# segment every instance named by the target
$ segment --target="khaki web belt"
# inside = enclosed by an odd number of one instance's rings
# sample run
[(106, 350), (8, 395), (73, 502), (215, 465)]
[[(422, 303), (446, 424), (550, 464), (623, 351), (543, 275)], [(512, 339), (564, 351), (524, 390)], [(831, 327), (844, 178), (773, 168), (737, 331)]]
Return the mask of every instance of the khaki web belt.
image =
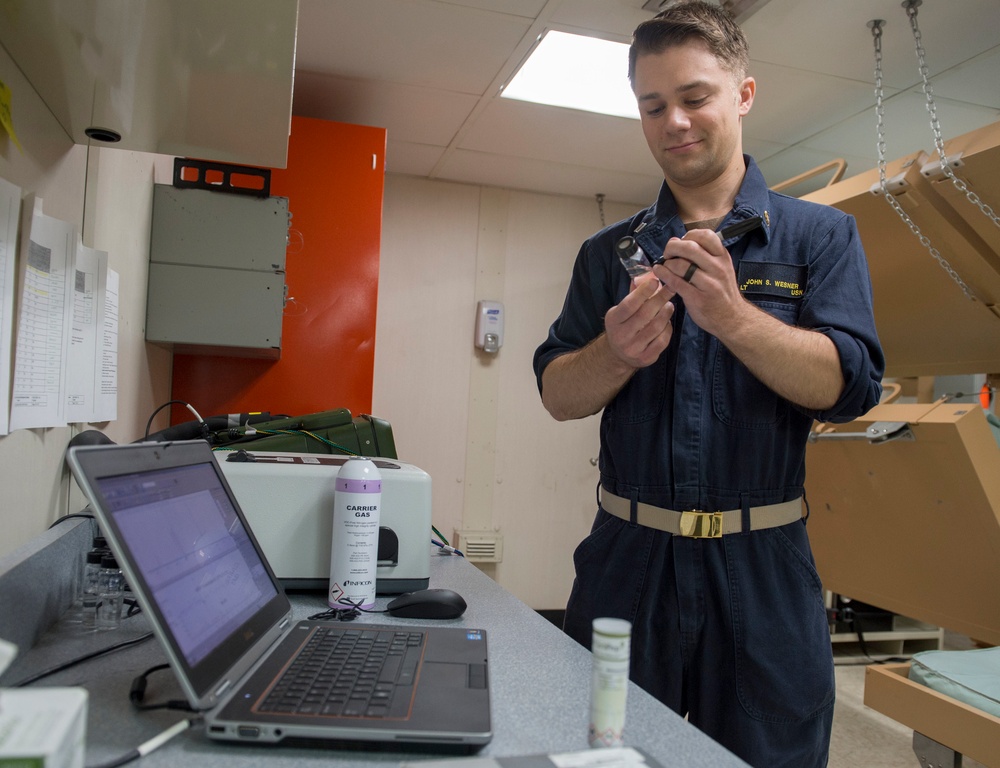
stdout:
[[(742, 532), (743, 513), (740, 509), (713, 512), (700, 510), (676, 511), (637, 502), (635, 522), (641, 525), (681, 536), (697, 538), (718, 538), (724, 535)], [(787, 502), (750, 508), (750, 530), (757, 530), (782, 526), (804, 517), (802, 499), (798, 498)], [(626, 521), (632, 521), (632, 502), (609, 492), (601, 487), (600, 506), (609, 513)]]

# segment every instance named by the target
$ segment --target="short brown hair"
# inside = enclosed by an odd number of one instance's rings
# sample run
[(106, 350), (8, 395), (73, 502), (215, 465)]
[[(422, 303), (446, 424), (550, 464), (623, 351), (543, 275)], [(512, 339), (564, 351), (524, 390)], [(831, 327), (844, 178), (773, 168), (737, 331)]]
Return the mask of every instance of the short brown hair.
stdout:
[(746, 77), (749, 67), (749, 46), (741, 29), (726, 10), (718, 5), (700, 0), (676, 3), (653, 18), (642, 23), (635, 30), (629, 52), (629, 80), (634, 85), (636, 60), (642, 55), (663, 53), (667, 48), (695, 39), (701, 39), (725, 69), (733, 74), (738, 81)]

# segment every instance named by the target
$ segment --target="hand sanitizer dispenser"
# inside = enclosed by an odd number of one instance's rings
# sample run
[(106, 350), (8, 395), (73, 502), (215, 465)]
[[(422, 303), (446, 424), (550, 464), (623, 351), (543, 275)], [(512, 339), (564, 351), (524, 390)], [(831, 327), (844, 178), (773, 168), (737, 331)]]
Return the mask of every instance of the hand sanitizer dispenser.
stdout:
[(497, 353), (503, 342), (504, 311), (502, 303), (493, 301), (478, 301), (475, 337), (475, 346), (491, 354)]

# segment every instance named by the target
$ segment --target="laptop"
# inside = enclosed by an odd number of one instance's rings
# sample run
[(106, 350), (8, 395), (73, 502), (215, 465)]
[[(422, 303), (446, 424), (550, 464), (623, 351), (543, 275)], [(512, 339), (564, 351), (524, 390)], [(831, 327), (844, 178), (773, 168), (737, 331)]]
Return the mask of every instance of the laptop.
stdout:
[[(90, 500), (97, 521), (164, 650), (191, 706), (203, 713), (207, 736), (217, 740), (266, 743), (307, 740), (435, 745), (474, 751), (492, 739), (487, 640), (483, 629), (452, 626), (375, 625), (366, 614), (354, 621), (294, 621), (289, 600), (267, 561), (206, 441), (192, 441), (72, 447), (66, 457), (76, 479)], [(332, 674), (318, 662), (303, 660), (307, 652), (347, 664), (362, 681), (332, 682)], [(327, 688), (314, 691), (317, 680)]]

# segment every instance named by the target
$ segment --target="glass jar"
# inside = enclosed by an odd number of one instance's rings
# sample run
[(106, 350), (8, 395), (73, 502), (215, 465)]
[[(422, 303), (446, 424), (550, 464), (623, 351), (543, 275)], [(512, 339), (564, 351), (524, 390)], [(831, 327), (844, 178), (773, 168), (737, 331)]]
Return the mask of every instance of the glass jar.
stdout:
[(95, 626), (98, 630), (107, 630), (116, 629), (120, 626), (122, 609), (124, 598), (124, 576), (114, 556), (106, 555), (102, 558), (98, 581)]

